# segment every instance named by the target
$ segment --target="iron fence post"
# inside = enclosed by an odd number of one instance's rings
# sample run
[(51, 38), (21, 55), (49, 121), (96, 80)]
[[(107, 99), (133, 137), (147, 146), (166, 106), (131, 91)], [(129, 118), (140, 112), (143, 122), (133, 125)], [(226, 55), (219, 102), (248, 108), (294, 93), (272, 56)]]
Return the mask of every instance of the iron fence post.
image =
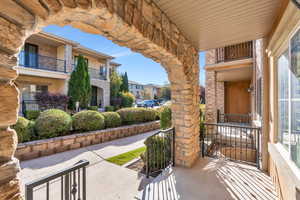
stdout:
[(172, 138), (173, 141), (172, 142), (173, 148), (171, 150), (173, 153), (172, 160), (173, 158), (172, 165), (174, 168), (175, 164), (175, 127), (173, 127), (172, 131), (173, 129), (172, 133), (173, 131)]

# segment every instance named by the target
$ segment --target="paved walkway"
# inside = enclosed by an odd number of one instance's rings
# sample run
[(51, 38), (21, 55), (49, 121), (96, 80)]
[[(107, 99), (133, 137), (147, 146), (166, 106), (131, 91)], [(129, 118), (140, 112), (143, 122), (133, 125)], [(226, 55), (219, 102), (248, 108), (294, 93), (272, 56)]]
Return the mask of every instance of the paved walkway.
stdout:
[[(157, 131), (152, 131), (142, 134), (124, 138), (100, 144), (74, 150), (26, 161), (20, 163), (22, 169), (20, 175), (23, 185), (23, 192), (24, 190), (24, 184), (58, 171), (65, 168), (73, 165), (80, 160), (84, 159), (89, 161), (90, 163), (87, 169), (87, 190), (88, 200), (115, 200), (120, 199), (129, 200), (134, 199), (136, 195), (144, 183), (144, 177), (134, 171), (105, 161), (104, 159), (110, 157), (144, 146), (143, 142), (148, 137)], [(55, 186), (50, 186), (50, 190), (54, 187), (53, 191), (57, 190)], [(37, 199), (41, 200), (44, 198), (39, 195)]]
[(197, 161), (194, 167), (190, 169), (178, 167), (172, 168), (167, 171), (162, 175), (155, 178), (152, 183), (148, 184), (144, 190), (137, 196), (137, 199), (142, 200), (163, 200), (167, 199), (178, 200), (279, 200), (273, 184), (271, 178), (261, 171), (256, 168), (256, 167), (240, 163), (228, 161), (220, 159), (202, 158)]

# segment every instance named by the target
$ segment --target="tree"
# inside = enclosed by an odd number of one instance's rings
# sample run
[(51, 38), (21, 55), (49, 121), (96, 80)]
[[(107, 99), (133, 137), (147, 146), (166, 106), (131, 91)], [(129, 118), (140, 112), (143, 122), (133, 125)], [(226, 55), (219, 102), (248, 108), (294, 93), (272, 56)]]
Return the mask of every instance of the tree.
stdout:
[(119, 95), (122, 83), (122, 79), (118, 74), (116, 71), (112, 71), (110, 78), (110, 92), (111, 98), (117, 98)]
[(88, 105), (90, 101), (91, 97), (91, 89), (90, 78), (88, 70), (88, 64), (86, 59), (81, 55), (79, 55), (78, 58), (77, 64), (71, 75), (68, 85), (69, 85), (68, 90), (68, 95), (70, 99), (69, 104), (70, 108), (73, 109), (75, 108), (75, 105), (78, 100), (79, 103), (81, 108), (86, 108)]
[(123, 92), (129, 92), (128, 78), (127, 73), (126, 71), (121, 77), (122, 77), (122, 82), (120, 90)]

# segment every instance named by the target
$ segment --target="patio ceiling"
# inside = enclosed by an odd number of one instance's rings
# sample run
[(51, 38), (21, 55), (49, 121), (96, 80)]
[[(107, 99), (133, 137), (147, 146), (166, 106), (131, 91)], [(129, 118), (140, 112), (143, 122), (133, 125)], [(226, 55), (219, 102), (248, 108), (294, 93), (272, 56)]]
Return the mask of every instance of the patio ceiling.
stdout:
[(200, 50), (206, 50), (251, 40), (261, 38), (269, 34), (282, 6), (288, 1), (286, 0), (154, 0), (159, 6), (170, 18), (173, 22), (177, 24), (180, 29), (194, 44)]

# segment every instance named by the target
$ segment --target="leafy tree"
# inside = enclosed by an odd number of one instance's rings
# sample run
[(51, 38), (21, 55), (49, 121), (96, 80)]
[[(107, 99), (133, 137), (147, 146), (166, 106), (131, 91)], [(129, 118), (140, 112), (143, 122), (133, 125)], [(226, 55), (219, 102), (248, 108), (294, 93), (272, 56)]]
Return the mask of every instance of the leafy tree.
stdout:
[(90, 101), (91, 97), (91, 89), (90, 78), (88, 70), (88, 64), (86, 59), (81, 55), (79, 55), (76, 67), (73, 71), (69, 80), (68, 95), (70, 98), (69, 105), (71, 109), (74, 109), (77, 101), (80, 103), (80, 107), (85, 109), (88, 105)]
[(122, 83), (122, 78), (116, 73), (118, 72), (112, 71), (110, 78), (110, 92), (111, 98), (115, 98), (119, 97), (120, 90)]
[(120, 89), (122, 92), (129, 92), (128, 78), (127, 73), (126, 71), (121, 77), (122, 77), (122, 83)]

